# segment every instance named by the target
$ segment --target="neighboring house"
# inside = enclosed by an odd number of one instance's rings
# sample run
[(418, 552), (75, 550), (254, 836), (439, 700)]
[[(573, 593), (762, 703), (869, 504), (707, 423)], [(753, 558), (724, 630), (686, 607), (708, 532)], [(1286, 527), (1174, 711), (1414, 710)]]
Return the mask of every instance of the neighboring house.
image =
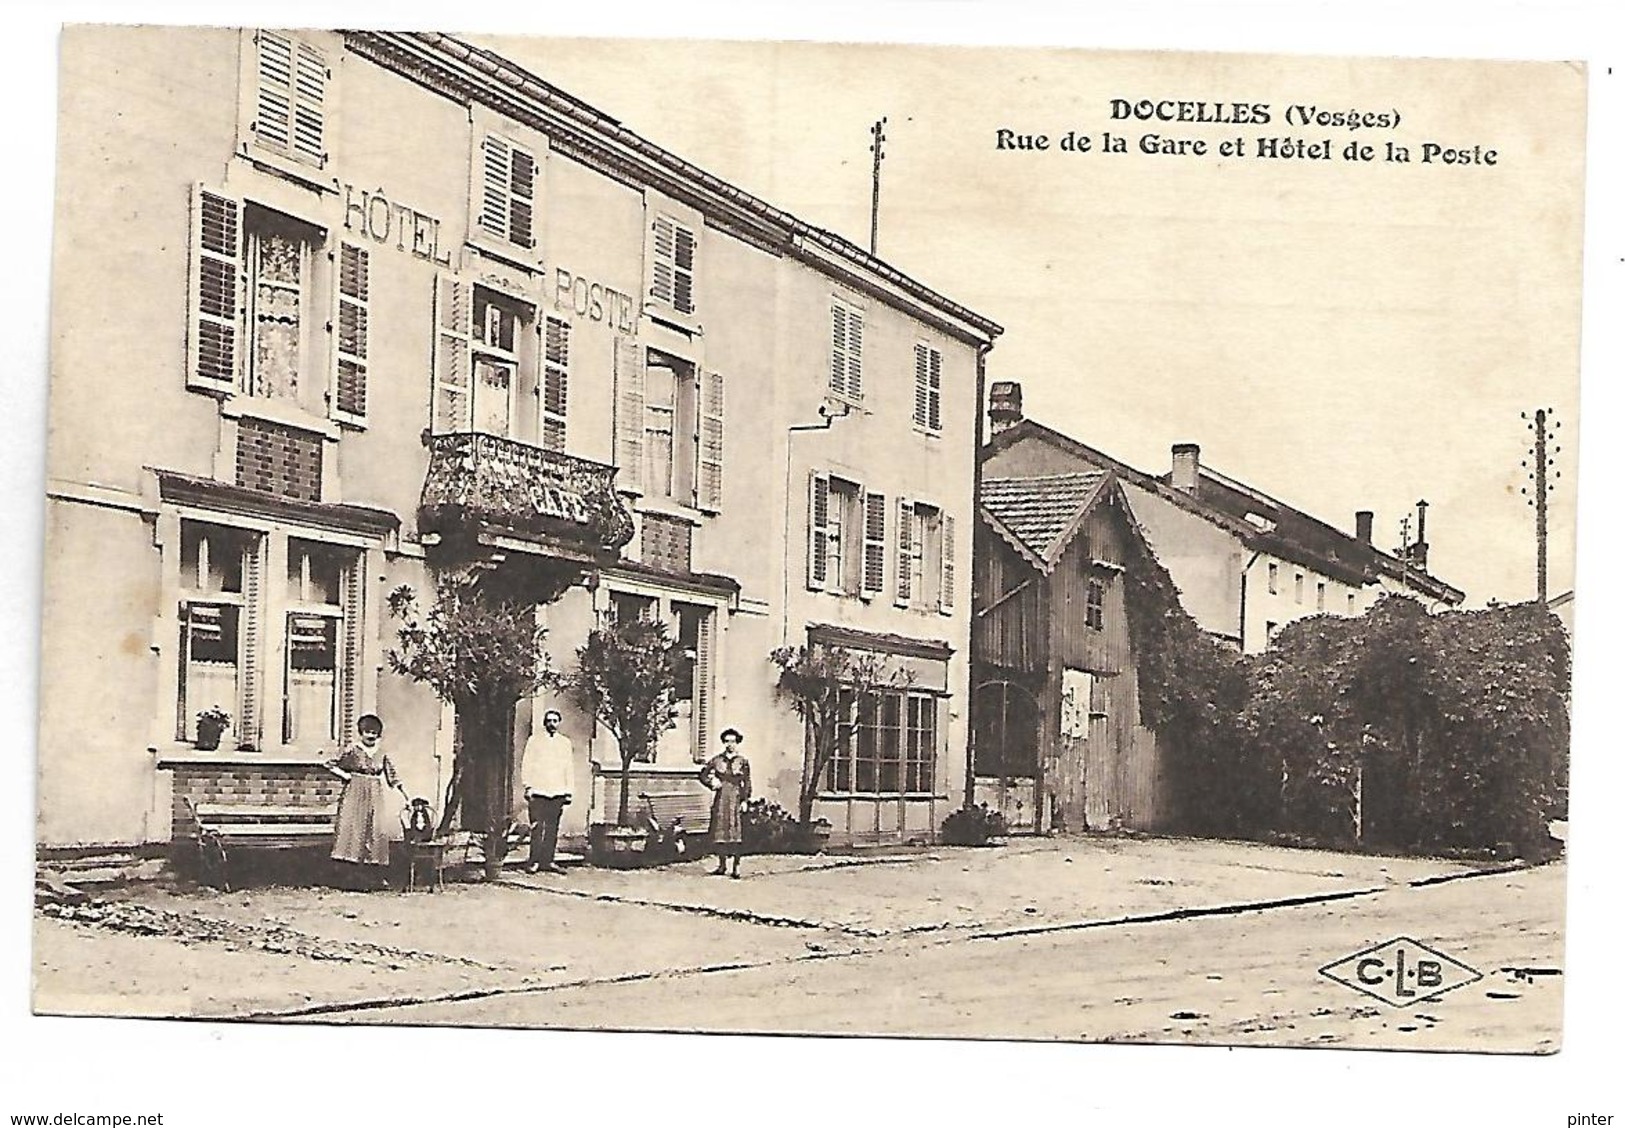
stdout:
[[(387, 594), (401, 584), (432, 595), (435, 566), (458, 554), (573, 580), (563, 598), (541, 609), (555, 666), (568, 669), (588, 631), (617, 614), (664, 620), (684, 647), (675, 726), (639, 773), (638, 787), (689, 786), (726, 725), (744, 729), (758, 793), (793, 806), (803, 768), (803, 725), (774, 691), (773, 647), (823, 641), (884, 652), (915, 672), (908, 692), (850, 733), (816, 804), (838, 841), (929, 836), (965, 795), (971, 538), (955, 532), (972, 513), (981, 366), (1000, 328), (860, 249), (707, 174), (498, 55), (439, 34), (78, 27), (63, 33), (37, 830), (43, 846), (156, 844), (185, 831), (184, 795), (322, 804), (337, 786), (321, 767), (371, 710), (387, 720), (386, 743), (413, 794), (442, 796), (456, 738), (454, 718), (426, 689), (389, 672)], [(582, 759), (566, 833), (612, 815), (619, 760), (612, 738), (568, 702), (555, 700)], [(218, 704), (232, 719), (219, 750), (197, 747), (196, 714)], [(521, 747), (541, 702), (521, 704), (512, 739)]]
[(999, 381), (990, 388), (991, 437), (983, 451), (983, 473), (988, 479), (1108, 470), (1117, 476), (1138, 525), (1179, 589), (1184, 607), (1204, 629), (1250, 654), (1265, 649), (1278, 628), (1312, 614), (1358, 615), (1385, 593), (1407, 594), (1434, 610), (1461, 604), (1464, 593), (1426, 572), (1425, 502), (1417, 510), (1417, 542), (1391, 554), (1372, 544), (1372, 513), (1358, 512), (1353, 536), (1251, 487), (1203, 466), (1196, 444), (1175, 444), (1170, 472), (1160, 476), (1143, 473), (1094, 448), (1021, 416), (1020, 384)]
[(1115, 473), (1097, 470), (1026, 477), (983, 477), (973, 590), (974, 798), (1002, 812), (1016, 830), (1161, 829), (1171, 820), (1170, 797), (1157, 735), (1140, 723), (1139, 681), (1128, 617), (1135, 587), (1125, 581), (1125, 570), (1151, 558)]

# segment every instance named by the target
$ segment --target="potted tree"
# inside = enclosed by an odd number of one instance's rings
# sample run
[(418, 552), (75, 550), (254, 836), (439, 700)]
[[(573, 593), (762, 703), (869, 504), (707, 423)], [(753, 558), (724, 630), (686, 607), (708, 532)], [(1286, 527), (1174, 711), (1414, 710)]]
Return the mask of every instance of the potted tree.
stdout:
[(596, 862), (625, 865), (643, 845), (644, 833), (632, 825), (630, 777), (632, 763), (645, 758), (661, 733), (673, 727), (675, 712), (676, 669), (681, 650), (664, 623), (640, 619), (614, 620), (592, 631), (577, 652), (577, 670), (566, 680), (573, 697), (617, 738), (621, 768), (617, 813), (614, 824), (600, 823), (589, 826), (589, 844)]
[(875, 653), (828, 645), (775, 648), (769, 659), (780, 669), (776, 690), (805, 722), (807, 735), (805, 756), (798, 803), (799, 849), (817, 851), (827, 844), (831, 829), (827, 820), (813, 819), (813, 807), (821, 781), (840, 744), (843, 726), (854, 725), (858, 709), (867, 698), (885, 688), (906, 686), (914, 681), (912, 672), (894, 667), (889, 660)]
[(546, 630), (537, 624), (535, 603), (482, 589), (473, 577), (443, 576), (434, 602), (424, 610), (409, 587), (398, 587), (387, 598), (391, 614), (400, 621), (399, 646), (387, 654), (393, 671), (429, 686), (438, 697), (455, 708), (460, 731), (437, 836), (449, 833), (466, 803), (481, 812), (486, 877), (493, 880), (500, 875), (512, 807), (512, 718), (518, 701), (556, 683), (545, 647)]

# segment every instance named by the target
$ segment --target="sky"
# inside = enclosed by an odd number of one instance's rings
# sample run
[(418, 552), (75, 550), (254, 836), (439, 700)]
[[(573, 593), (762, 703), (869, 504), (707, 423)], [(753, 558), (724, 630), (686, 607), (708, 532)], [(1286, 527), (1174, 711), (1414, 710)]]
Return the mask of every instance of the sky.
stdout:
[[(1020, 381), (1028, 415), (1150, 472), (1167, 471), (1172, 443), (1200, 443), (1204, 463), (1352, 533), (1355, 510), (1374, 509), (1378, 544), (1396, 548), (1416, 500), (1427, 499), (1431, 570), (1467, 593), (1470, 605), (1534, 597), (1534, 514), (1525, 497), (1526, 411), (1554, 409), (1550, 594), (1572, 588), (1574, 449), (1578, 387), (1585, 76), (1576, 66), (975, 48), (476, 37), (658, 144), (813, 224), (867, 244), (871, 193), (870, 124), (886, 117), (878, 250), (894, 266), (1006, 327), (989, 360), (989, 378)], [(1113, 120), (1113, 99), (1205, 102), (1212, 117), (1233, 103), (1269, 106), (1268, 125)], [(1292, 105), (1396, 116), (1398, 128), (1288, 125)], [(1331, 159), (1257, 156), (1261, 139), (1330, 143)], [(1424, 144), (1494, 154), (1495, 164), (1422, 162)], [(1145, 135), (1205, 143), (1204, 155), (1140, 152)], [(1049, 137), (1046, 151), (999, 148), (999, 130)], [(1372, 147), (1372, 161), (1342, 159), (1350, 142)], [(1100, 152), (1105, 133), (1124, 139), (1128, 153)], [(1068, 134), (1090, 139), (1089, 153), (1061, 149)], [(1411, 163), (1384, 160), (1388, 143), (1408, 148)], [(1241, 139), (1242, 157), (1221, 157), (1219, 141)]]
[[(1622, 602), (1609, 579), (1620, 401), (1625, 112), (1613, 4), (1177, 3), (1102, 6), (883, 0), (826, 4), (540, 5), (520, 11), (405, 0), (371, 4), (341, 0), (18, 0), (7, 13), (11, 63), (0, 75), (16, 117), (7, 152), (8, 331), (0, 341), (9, 430), (1, 451), (6, 526), (25, 550), (0, 575), (0, 605), (11, 613), (0, 657), (0, 719), (16, 753), (0, 794), (1, 871), (0, 1020), (10, 1052), (0, 1114), (24, 1097), (60, 1111), (171, 1111), (166, 1124), (281, 1124), (352, 1099), (373, 1063), (378, 1116), (453, 1120), (484, 1111), (529, 1116), (528, 1080), (550, 1070), (608, 1093), (623, 1085), (644, 1118), (669, 1118), (669, 1099), (637, 1103), (637, 1093), (661, 1092), (718, 1120), (901, 1119), (917, 1122), (1301, 1123), (1306, 1109), (1327, 1128), (1378, 1123), (1564, 1124), (1570, 1114), (1617, 1109), (1619, 768), (1610, 714)], [(1589, 59), (1591, 96), (1586, 239), (1584, 506), (1580, 564), (1592, 597), (1578, 606), (1565, 1050), (1555, 1058), (915, 1042), (280, 1027), (29, 1018), (28, 900), (32, 876), (34, 702), (37, 690), (55, 35), (60, 20), (478, 28), (568, 35), (1189, 48), (1351, 56)], [(862, 242), (868, 232), (868, 124), (889, 116), (880, 251), (901, 268), (1006, 325), (990, 372), (1024, 382), (1029, 413), (1150, 471), (1163, 469), (1171, 442), (1200, 441), (1206, 462), (1349, 529), (1354, 508), (1377, 509), (1379, 540), (1393, 543), (1401, 511), (1425, 495), (1436, 571), (1478, 600), (1530, 594), (1529, 517), (1518, 501), (1519, 411), (1546, 403), (1575, 428), (1570, 187), (1563, 179), (1571, 88), (1555, 70), (1534, 86), (1449, 67), (1393, 74), (1370, 62), (1212, 61), (1171, 82), (1170, 61), (1081, 54), (1026, 56), (1017, 64), (956, 52), (914, 60), (860, 51), (832, 70), (822, 49), (548, 44), (517, 49), (514, 56), (663, 145), (809, 220)], [(1470, 166), (1402, 181), (1392, 168), (1350, 179), (1327, 170), (1147, 157), (1110, 169), (1093, 154), (1014, 160), (990, 150), (990, 129), (1103, 132), (1109, 97), (1154, 97), (1341, 100), (1404, 111), (1403, 129), (1492, 142), (1518, 155), (1493, 182)], [(1565, 442), (1553, 528), (1573, 519), (1575, 446)], [(563, 1102), (563, 1114), (588, 1123), (602, 1113)], [(732, 1105), (705, 1087), (725, 1075)]]

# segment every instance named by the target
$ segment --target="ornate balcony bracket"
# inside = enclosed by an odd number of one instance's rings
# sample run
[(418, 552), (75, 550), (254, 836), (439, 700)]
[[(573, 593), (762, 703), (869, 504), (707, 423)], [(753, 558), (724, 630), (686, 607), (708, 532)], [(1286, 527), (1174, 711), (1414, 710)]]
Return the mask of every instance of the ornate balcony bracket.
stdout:
[(462, 432), (428, 436), (430, 459), (419, 506), (419, 531), (440, 534), (448, 544), (498, 537), (505, 542), (533, 543), (538, 554), (560, 551), (573, 557), (604, 562), (617, 560), (621, 548), (633, 538), (633, 518), (614, 489), (617, 468), (493, 435)]

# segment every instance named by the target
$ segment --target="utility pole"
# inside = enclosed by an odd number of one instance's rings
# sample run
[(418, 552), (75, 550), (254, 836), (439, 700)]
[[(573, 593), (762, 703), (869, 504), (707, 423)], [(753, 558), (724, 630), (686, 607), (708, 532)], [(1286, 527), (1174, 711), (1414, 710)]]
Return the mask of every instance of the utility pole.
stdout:
[(1531, 457), (1522, 463), (1532, 483), (1533, 495), (1529, 485), (1520, 489), (1535, 510), (1536, 523), (1537, 579), (1537, 601), (1546, 608), (1548, 600), (1548, 570), (1547, 566), (1548, 544), (1548, 496), (1557, 486), (1548, 479), (1548, 469), (1552, 479), (1560, 477), (1560, 471), (1555, 469), (1556, 455), (1562, 448), (1553, 444), (1548, 451), (1549, 429), (1554, 431), (1561, 426), (1552, 409), (1542, 408), (1530, 413), (1519, 413), (1527, 421), (1526, 427), (1534, 433), (1533, 446), (1526, 453)]
[(878, 223), (878, 211), (880, 195), (880, 178), (881, 162), (884, 158), (883, 147), (885, 140), (884, 127), (887, 120), (884, 116), (873, 124), (871, 131), (873, 140), (870, 148), (873, 155), (872, 172), (871, 225), (869, 248), (871, 255), (877, 253)]

